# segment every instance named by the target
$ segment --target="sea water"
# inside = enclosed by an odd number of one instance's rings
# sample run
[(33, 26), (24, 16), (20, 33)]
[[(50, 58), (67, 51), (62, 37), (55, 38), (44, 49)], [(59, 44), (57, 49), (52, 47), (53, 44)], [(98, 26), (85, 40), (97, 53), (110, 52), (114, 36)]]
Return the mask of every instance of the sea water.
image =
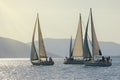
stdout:
[(120, 80), (120, 59), (118, 58), (113, 58), (112, 64), (113, 62), (112, 66), (108, 67), (95, 67), (80, 65), (67, 65), (63, 64), (64, 59), (60, 58), (56, 58), (55, 60), (54, 58), (55, 64), (52, 66), (35, 66), (31, 64), (29, 59), (0, 59), (0, 80)]

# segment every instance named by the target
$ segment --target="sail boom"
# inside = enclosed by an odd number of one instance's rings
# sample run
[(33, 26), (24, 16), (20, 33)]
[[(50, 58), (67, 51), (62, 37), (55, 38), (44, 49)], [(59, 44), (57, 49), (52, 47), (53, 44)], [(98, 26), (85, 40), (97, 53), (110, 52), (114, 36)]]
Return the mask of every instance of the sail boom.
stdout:
[(82, 56), (72, 56), (75, 57), (84, 57)]

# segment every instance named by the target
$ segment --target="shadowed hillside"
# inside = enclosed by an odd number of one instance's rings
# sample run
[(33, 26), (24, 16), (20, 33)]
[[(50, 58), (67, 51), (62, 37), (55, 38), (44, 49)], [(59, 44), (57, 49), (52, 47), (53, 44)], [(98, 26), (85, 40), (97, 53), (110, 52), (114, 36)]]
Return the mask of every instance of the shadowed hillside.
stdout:
[[(0, 58), (29, 58), (30, 56), (31, 46), (25, 43), (22, 43), (22, 42), (7, 38), (0, 37)], [(49, 56), (56, 57), (60, 57), (56, 55), (51, 53), (48, 53), (48, 58)]]
[(30, 56), (29, 53), (30, 51), (28, 50), (30, 50), (28, 45), (27, 45), (24, 43), (14, 40), (6, 38), (4, 38), (0, 37), (0, 58), (20, 58), (29, 57)]
[[(68, 56), (69, 54), (69, 50), (70, 40), (68, 39), (53, 39), (48, 38), (44, 39), (45, 46), (47, 51), (49, 51), (51, 53), (58, 55), (62, 57)], [(120, 44), (119, 44), (112, 42), (105, 42), (101, 41), (103, 42), (99, 42), (101, 50), (102, 50), (102, 54), (106, 56), (110, 56), (108, 55), (113, 56), (120, 56)]]
[[(7, 38), (4, 38), (0, 37), (0, 58), (29, 58), (30, 56), (31, 46), (31, 42), (29, 43), (22, 43), (22, 42)], [(48, 58), (49, 56), (54, 57), (64, 57), (69, 55), (69, 46), (70, 40), (68, 39), (54, 39), (46, 38), (45, 40), (44, 38), (45, 47), (47, 52)], [(110, 56), (108, 55), (113, 56), (120, 56), (120, 44), (115, 43), (111, 42), (100, 42), (100, 47), (102, 51), (103, 55)]]

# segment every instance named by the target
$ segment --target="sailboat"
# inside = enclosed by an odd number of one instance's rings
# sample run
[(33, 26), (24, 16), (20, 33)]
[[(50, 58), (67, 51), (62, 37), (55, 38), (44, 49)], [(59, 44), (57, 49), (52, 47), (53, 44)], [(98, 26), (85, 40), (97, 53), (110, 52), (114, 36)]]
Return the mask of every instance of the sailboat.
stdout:
[[(73, 48), (72, 50), (72, 39), (71, 37), (70, 44), (69, 57), (68, 59), (67, 56), (64, 62), (64, 64), (84, 64), (83, 55), (83, 38), (82, 31), (82, 27), (81, 14), (80, 15), (79, 22), (76, 36)], [(75, 58), (76, 58), (76, 59), (75, 60)]]
[[(40, 27), (39, 17), (37, 13), (37, 16), (34, 28), (33, 33), (32, 41), (31, 48), (31, 63), (34, 65), (53, 65), (54, 63), (54, 62), (50, 56), (48, 61), (47, 58), (47, 54), (46, 53), (44, 44), (42, 35)], [(39, 49), (38, 47), (39, 50), (38, 53), (36, 48), (35, 45), (35, 41), (34, 43), (35, 36), (36, 28), (38, 28), (38, 43), (39, 47), (38, 45)]]
[[(84, 57), (85, 59), (86, 57), (85, 66), (111, 66), (112, 64), (110, 57), (106, 57), (102, 56), (102, 53), (100, 48), (98, 42), (96, 35), (96, 34), (93, 21), (92, 13), (92, 9), (90, 7), (90, 15), (89, 15), (87, 24), (85, 33), (84, 44)], [(92, 49), (91, 52), (88, 44), (88, 28), (89, 20), (91, 20), (91, 35), (92, 39), (91, 44)], [(100, 59), (98, 57), (99, 55)]]

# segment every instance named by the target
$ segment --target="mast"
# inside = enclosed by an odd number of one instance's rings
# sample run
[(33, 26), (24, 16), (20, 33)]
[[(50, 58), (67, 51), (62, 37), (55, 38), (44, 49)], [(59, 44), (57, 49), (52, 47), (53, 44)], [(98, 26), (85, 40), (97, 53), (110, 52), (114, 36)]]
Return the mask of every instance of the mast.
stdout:
[(38, 37), (39, 49), (39, 54), (40, 58), (47, 58), (45, 49), (43, 39), (40, 27), (39, 19), (39, 15), (37, 13), (38, 21)]
[(37, 21), (37, 17), (35, 23), (35, 24), (33, 32), (32, 40), (31, 49), (31, 61), (35, 60), (39, 60), (38, 59), (37, 51), (36, 50), (34, 41), (36, 28)]
[(83, 38), (82, 31), (82, 27), (81, 14), (80, 14), (78, 27), (76, 36), (73, 49), (73, 55), (74, 57), (83, 56)]

